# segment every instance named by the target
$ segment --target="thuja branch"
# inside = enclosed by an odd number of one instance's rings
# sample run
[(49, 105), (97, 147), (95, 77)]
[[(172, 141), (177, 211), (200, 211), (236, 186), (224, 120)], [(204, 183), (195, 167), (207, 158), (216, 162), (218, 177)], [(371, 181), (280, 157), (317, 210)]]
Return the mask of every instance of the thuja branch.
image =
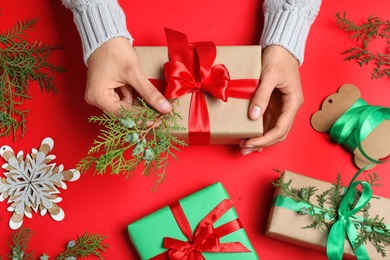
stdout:
[[(58, 256), (51, 259), (60, 260), (69, 260), (81, 258), (84, 258), (88, 256), (95, 256), (102, 260), (103, 258), (100, 253), (107, 251), (106, 250), (109, 246), (102, 241), (108, 237), (97, 234), (90, 234), (86, 232), (83, 236), (78, 236), (77, 240), (72, 240), (68, 242), (66, 249)], [(29, 228), (22, 227), (18, 230), (13, 233), (12, 243), (10, 245), (12, 252), (8, 257), (14, 260), (24, 260), (33, 259), (33, 253), (28, 251), (28, 245), (30, 241), (34, 234)], [(45, 253), (38, 259), (44, 260), (48, 260), (50, 257)]]
[(86, 233), (82, 236), (79, 236), (77, 240), (71, 240), (67, 245), (67, 249), (57, 257), (56, 256), (55, 260), (64, 260), (73, 259), (84, 258), (88, 256), (95, 256), (101, 259), (105, 259), (101, 256), (101, 252), (105, 252), (109, 245), (103, 243), (103, 241), (106, 237), (99, 234), (92, 234)]
[(386, 77), (390, 78), (390, 57), (389, 53), (377, 52), (370, 50), (370, 44), (375, 38), (380, 38), (386, 41), (388, 51), (390, 47), (390, 23), (388, 20), (384, 21), (379, 17), (371, 16), (367, 19), (367, 22), (357, 25), (346, 17), (345, 11), (343, 14), (337, 13), (336, 18), (337, 25), (344, 30), (352, 33), (351, 38), (355, 38), (360, 45), (351, 47), (342, 53), (347, 57), (344, 59), (349, 61), (353, 60), (361, 66), (366, 65), (370, 63), (375, 65), (372, 71), (372, 78), (377, 79), (382, 77)]
[[(304, 202), (307, 206), (299, 209), (298, 214), (303, 215), (310, 214), (313, 218), (313, 222), (304, 228), (319, 228), (325, 232), (329, 227), (330, 223), (326, 220), (326, 216), (335, 216), (336, 213), (335, 210), (326, 206), (327, 201), (326, 199), (331, 191), (331, 190), (326, 191), (319, 195), (315, 195), (317, 188), (313, 186), (303, 187), (298, 189), (291, 186), (292, 180), (285, 182), (281, 178), (273, 182), (273, 186), (279, 188), (282, 196), (285, 196), (290, 198), (297, 202)], [(317, 199), (318, 204), (312, 203), (312, 198), (314, 194)], [(331, 200), (335, 201), (336, 197)]]
[(174, 131), (185, 131), (185, 128), (177, 124), (177, 119), (180, 119), (180, 115), (173, 111), (168, 114), (161, 114), (149, 106), (140, 98), (141, 106), (135, 106), (130, 111), (122, 107), (119, 117), (106, 113), (100, 116), (92, 116), (88, 120), (103, 126), (98, 137), (94, 140), (93, 145), (88, 152), (87, 156), (81, 160), (77, 167), (81, 172), (85, 172), (94, 166), (96, 174), (104, 174), (109, 168), (110, 174), (119, 174), (123, 173), (129, 176), (141, 165), (143, 165), (142, 175), (149, 176), (152, 171), (157, 179), (154, 190), (162, 183), (166, 175), (166, 171), (169, 157), (177, 158), (173, 151), (179, 151), (178, 147), (187, 145), (170, 133)]
[(12, 252), (12, 254), (7, 256), (12, 259), (19, 260), (31, 259), (33, 254), (32, 252), (27, 252), (28, 250), (28, 245), (33, 235), (33, 233), (30, 229), (22, 227), (17, 231), (13, 233), (12, 244), (10, 244)]
[(33, 98), (29, 94), (30, 82), (36, 82), (42, 91), (51, 92), (56, 93), (56, 88), (53, 82), (53, 73), (65, 71), (60, 67), (55, 66), (47, 60), (52, 51), (59, 49), (59, 46), (51, 46), (36, 40), (30, 43), (27, 32), (33, 29), (38, 19), (33, 19), (25, 22), (19, 22), (9, 30), (0, 33), (0, 137), (6, 137), (12, 134), (15, 141), (19, 128), (21, 137), (24, 137), (27, 129), (26, 125), (27, 121), (28, 110), (19, 108), (25, 100)]

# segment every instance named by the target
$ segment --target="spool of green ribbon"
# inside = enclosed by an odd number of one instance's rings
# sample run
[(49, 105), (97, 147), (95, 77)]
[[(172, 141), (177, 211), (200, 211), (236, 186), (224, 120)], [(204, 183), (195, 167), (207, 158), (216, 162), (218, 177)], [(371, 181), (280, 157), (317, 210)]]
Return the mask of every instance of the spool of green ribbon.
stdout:
[(377, 160), (369, 156), (364, 150), (361, 143), (375, 128), (385, 120), (390, 120), (390, 108), (379, 106), (369, 106), (363, 99), (359, 98), (333, 125), (329, 130), (329, 133), (332, 140), (344, 146), (352, 152), (357, 148), (358, 148), (364, 157), (371, 162), (376, 163), (376, 164), (385, 162), (387, 160)]

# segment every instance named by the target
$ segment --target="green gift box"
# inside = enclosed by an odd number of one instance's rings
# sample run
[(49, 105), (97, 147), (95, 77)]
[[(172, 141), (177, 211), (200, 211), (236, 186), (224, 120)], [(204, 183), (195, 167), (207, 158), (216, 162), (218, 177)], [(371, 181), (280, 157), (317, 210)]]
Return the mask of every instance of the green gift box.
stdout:
[[(128, 225), (128, 232), (131, 240), (137, 251), (142, 259), (169, 259), (168, 254), (175, 255), (170, 259), (179, 259), (178, 255), (185, 255), (187, 251), (196, 251), (197, 257), (201, 254), (201, 258), (208, 259), (259, 259), (246, 234), (239, 221), (238, 216), (233, 206), (236, 200), (231, 200), (227, 192), (221, 183), (218, 182), (180, 200), (175, 204), (163, 208)], [(168, 244), (173, 241), (180, 247), (185, 249), (179, 250), (176, 248), (163, 248)], [(206, 245), (211, 245), (203, 251), (198, 249)], [(187, 222), (188, 232), (184, 231)], [(189, 240), (197, 241), (193, 243)], [(214, 247), (214, 251), (209, 249)]]

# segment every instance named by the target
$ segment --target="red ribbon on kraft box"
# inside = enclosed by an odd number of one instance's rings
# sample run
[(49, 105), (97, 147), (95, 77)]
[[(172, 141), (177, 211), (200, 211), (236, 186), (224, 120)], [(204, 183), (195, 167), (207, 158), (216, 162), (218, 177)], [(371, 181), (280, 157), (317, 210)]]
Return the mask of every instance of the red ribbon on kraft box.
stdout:
[(209, 115), (204, 93), (208, 93), (216, 98), (227, 102), (229, 97), (250, 100), (257, 88), (259, 83), (259, 79), (231, 79), (227, 68), (222, 64), (213, 65), (217, 54), (217, 49), (215, 44), (210, 41), (189, 43), (186, 35), (177, 31), (171, 29), (165, 28), (169, 58), (170, 60), (164, 64), (165, 83), (160, 80), (151, 80), (153, 84), (161, 90), (165, 89), (164, 94), (166, 98), (172, 99), (177, 98), (188, 93), (192, 93), (190, 106), (188, 127), (189, 139), (189, 143), (202, 144), (210, 144), (210, 122)]

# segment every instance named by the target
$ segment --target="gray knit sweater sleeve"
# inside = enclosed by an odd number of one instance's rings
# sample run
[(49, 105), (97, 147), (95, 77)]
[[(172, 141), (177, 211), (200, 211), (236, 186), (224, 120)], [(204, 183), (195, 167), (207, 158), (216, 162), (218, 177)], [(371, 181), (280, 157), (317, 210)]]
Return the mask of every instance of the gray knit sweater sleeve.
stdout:
[(126, 21), (124, 13), (117, 0), (62, 0), (63, 5), (72, 10), (74, 17), (74, 21), (80, 34), (84, 56), (84, 61), (86, 65), (89, 57), (100, 45), (112, 38), (117, 37), (124, 37), (128, 39), (132, 42), (132, 38), (126, 27)]
[(264, 24), (263, 33), (260, 42), (261, 46), (265, 47), (269, 45), (278, 45), (283, 47), (286, 49), (302, 64), (304, 59), (304, 51), (306, 42), (310, 28), (316, 17), (320, 8), (321, 0), (265, 0), (263, 4), (264, 12)]

